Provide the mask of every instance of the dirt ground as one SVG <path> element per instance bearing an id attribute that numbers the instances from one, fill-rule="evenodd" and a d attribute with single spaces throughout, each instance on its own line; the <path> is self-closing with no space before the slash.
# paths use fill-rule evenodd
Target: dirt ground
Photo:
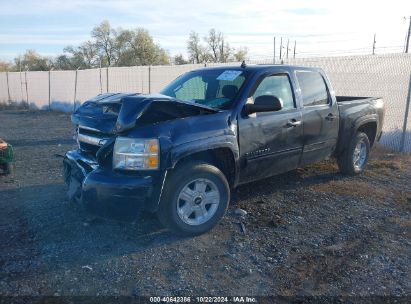
<path id="1" fill-rule="evenodd" d="M 234 191 L 229 211 L 220 224 L 207 234 L 193 238 L 182 238 L 174 236 L 161 227 L 154 215 L 146 214 L 132 223 L 95 217 L 70 205 L 65 196 L 66 189 L 62 177 L 62 159 L 55 156 L 75 147 L 69 115 L 60 113 L 16 111 L 0 111 L 0 137 L 14 145 L 16 158 L 14 177 L 0 176 L 0 295 L 184 295 L 284 295 L 368 296 L 372 295 L 411 296 L 411 156 L 396 154 L 379 148 L 374 149 L 368 169 L 362 176 L 346 177 L 339 173 L 333 160 L 240 187 Z M 243 219 L 235 214 L 237 207 L 246 210 L 247 214 Z"/>

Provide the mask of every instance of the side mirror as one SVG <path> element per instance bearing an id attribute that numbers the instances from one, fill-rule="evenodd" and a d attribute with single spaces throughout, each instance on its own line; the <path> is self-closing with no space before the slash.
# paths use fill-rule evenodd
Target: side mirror
<path id="1" fill-rule="evenodd" d="M 281 99 L 275 96 L 271 95 L 261 95 L 255 99 L 254 104 L 246 104 L 244 108 L 245 113 L 248 115 L 253 113 L 262 112 L 280 111 L 283 107 L 283 103 Z"/>

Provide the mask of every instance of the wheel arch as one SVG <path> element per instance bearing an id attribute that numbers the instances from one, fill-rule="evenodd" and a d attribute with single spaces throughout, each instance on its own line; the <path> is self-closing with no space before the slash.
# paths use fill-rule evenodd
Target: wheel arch
<path id="1" fill-rule="evenodd" d="M 377 121 L 375 120 L 372 120 L 364 122 L 357 127 L 356 132 L 362 132 L 366 134 L 368 138 L 370 143 L 370 147 L 372 147 L 375 141 L 377 133 Z"/>
<path id="2" fill-rule="evenodd" d="M 238 182 L 238 170 L 237 166 L 238 152 L 237 152 L 227 145 L 223 146 L 217 147 L 199 149 L 188 151 L 185 153 L 181 153 L 172 158 L 171 165 L 170 169 L 172 170 L 180 165 L 189 161 L 203 161 L 211 164 L 217 167 L 225 176 L 229 184 L 232 188 L 236 186 Z"/>

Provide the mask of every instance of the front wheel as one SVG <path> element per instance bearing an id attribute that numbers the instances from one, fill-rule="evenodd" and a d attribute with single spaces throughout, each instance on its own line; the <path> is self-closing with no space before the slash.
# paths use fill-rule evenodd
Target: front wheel
<path id="1" fill-rule="evenodd" d="M 207 163 L 199 162 L 189 162 L 178 167 L 168 175 L 157 215 L 160 221 L 163 225 L 179 235 L 198 235 L 207 232 L 215 226 L 223 216 L 228 206 L 230 198 L 230 189 L 225 175 L 216 167 Z"/>
<path id="2" fill-rule="evenodd" d="M 348 175 L 356 175 L 362 173 L 364 170 L 368 161 L 370 150 L 370 143 L 368 137 L 365 133 L 361 132 L 357 132 L 353 137 L 349 145 L 345 151 L 338 157 L 338 165 L 341 172 Z"/>

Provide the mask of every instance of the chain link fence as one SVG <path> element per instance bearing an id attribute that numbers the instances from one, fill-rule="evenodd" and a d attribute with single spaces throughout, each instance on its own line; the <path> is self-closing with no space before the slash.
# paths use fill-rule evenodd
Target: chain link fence
<path id="1" fill-rule="evenodd" d="M 72 71 L 10 72 L 0 72 L 0 103 L 21 102 L 34 109 L 45 109 L 71 111 L 90 98 L 101 93 L 110 92 L 128 92 L 151 93 L 158 92 L 168 83 L 185 72 L 202 67 L 204 64 L 187 64 L 187 65 L 118 67 Z M 411 152 L 411 133 L 410 110 L 407 110 L 407 99 L 409 104 L 411 68 L 411 54 L 389 54 L 385 55 L 374 55 L 335 57 L 284 59 L 283 64 L 319 67 L 325 70 L 333 85 L 334 90 L 337 95 L 357 96 L 374 96 L 383 98 L 386 106 L 386 113 L 384 125 L 384 134 L 381 140 L 382 144 L 394 150 Z M 254 64 L 273 64 L 273 58 L 265 60 L 248 61 Z M 239 65 L 240 63 L 213 63 L 206 66 L 225 65 Z"/>

